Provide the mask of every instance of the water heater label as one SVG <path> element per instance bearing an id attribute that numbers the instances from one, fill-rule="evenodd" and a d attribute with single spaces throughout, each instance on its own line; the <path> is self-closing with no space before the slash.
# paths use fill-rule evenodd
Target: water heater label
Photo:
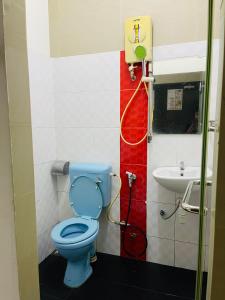
<path id="1" fill-rule="evenodd" d="M 168 89 L 167 94 L 167 110 L 182 110 L 183 94 L 183 89 Z"/>

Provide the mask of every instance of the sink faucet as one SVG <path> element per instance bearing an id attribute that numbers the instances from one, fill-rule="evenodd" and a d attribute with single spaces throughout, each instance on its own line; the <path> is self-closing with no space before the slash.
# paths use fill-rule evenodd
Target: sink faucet
<path id="1" fill-rule="evenodd" d="M 180 175 L 183 176 L 184 174 L 183 170 L 184 171 L 185 170 L 184 161 L 180 161 L 179 165 L 180 167 Z"/>

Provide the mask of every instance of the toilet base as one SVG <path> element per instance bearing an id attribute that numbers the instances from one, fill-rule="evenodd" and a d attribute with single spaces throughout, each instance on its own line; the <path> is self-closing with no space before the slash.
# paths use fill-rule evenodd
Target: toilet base
<path id="1" fill-rule="evenodd" d="M 73 261 L 67 261 L 67 266 L 64 279 L 64 284 L 69 287 L 73 288 L 77 288 L 81 286 L 91 275 L 93 271 L 91 266 L 90 265 L 90 261 L 89 257 L 85 257 L 87 258 L 80 259 L 80 260 L 75 262 Z"/>

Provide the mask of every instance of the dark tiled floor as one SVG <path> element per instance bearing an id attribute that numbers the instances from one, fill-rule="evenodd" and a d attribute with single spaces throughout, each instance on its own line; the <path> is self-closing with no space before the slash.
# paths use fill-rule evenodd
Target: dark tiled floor
<path id="1" fill-rule="evenodd" d="M 40 278 L 41 300 L 77 300 L 84 299 L 113 300 L 117 299 L 160 300 L 187 300 L 194 299 L 195 281 L 196 272 L 192 271 L 145 262 L 128 259 L 116 256 L 103 254 L 99 253 L 97 262 L 93 264 L 93 274 L 84 285 L 77 289 L 71 289 L 64 286 L 63 279 L 66 266 L 66 262 L 62 257 L 51 255 L 40 265 Z M 204 277 L 204 287 L 206 280 Z"/>

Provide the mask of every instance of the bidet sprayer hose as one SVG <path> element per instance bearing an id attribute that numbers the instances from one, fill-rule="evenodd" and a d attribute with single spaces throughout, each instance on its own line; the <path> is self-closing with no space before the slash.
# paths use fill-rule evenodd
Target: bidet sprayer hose
<path id="1" fill-rule="evenodd" d="M 119 185 L 118 190 L 116 194 L 112 199 L 107 209 L 107 217 L 108 221 L 114 224 L 119 225 L 124 225 L 124 223 L 113 219 L 111 215 L 111 210 L 114 205 L 120 194 L 121 189 L 122 185 L 122 182 L 120 176 L 116 175 L 118 174 L 113 173 L 109 174 L 113 177 L 116 177 L 118 179 Z"/>
<path id="2" fill-rule="evenodd" d="M 114 220 L 111 216 L 111 210 L 113 206 L 118 198 L 120 194 L 122 183 L 120 176 L 114 173 L 109 174 L 113 177 L 117 177 L 119 181 L 119 187 L 117 192 L 115 196 L 111 201 L 107 209 L 107 217 L 108 221 L 116 225 L 123 226 L 124 230 L 123 231 L 123 237 L 122 242 L 123 248 L 126 254 L 131 257 L 136 257 L 136 258 L 140 257 L 145 254 L 148 244 L 147 238 L 145 233 L 142 229 L 138 227 L 128 223 L 129 218 L 131 209 L 131 204 L 132 196 L 131 198 L 132 188 L 132 184 L 129 188 L 129 202 L 127 215 L 125 221 L 120 221 Z M 144 237 L 144 246 L 141 252 L 137 254 L 138 255 L 132 253 L 126 248 L 125 243 L 125 235 L 127 231 L 128 227 L 137 231 Z M 135 174 L 130 173 L 133 175 Z"/>

